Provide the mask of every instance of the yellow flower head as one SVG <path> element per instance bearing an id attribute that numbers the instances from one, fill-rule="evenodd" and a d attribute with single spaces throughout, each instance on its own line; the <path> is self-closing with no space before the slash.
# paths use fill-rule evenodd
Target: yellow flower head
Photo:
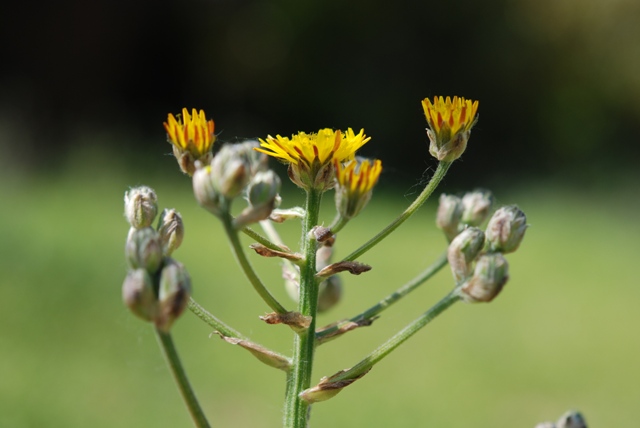
<path id="1" fill-rule="evenodd" d="M 439 160 L 451 162 L 459 157 L 465 151 L 471 128 L 475 123 L 479 102 L 470 100 L 460 97 L 454 96 L 452 100 L 450 97 L 435 97 L 433 103 L 427 97 L 421 102 L 430 128 L 426 131 L 430 139 L 430 153 Z"/>
<path id="2" fill-rule="evenodd" d="M 337 184 L 336 197 L 336 203 L 338 210 L 342 216 L 348 219 L 355 217 L 370 200 L 373 188 L 377 182 L 382 169 L 381 161 L 376 159 L 371 162 L 368 160 L 353 160 L 345 165 L 334 159 L 334 165 L 336 173 Z"/>
<path id="3" fill-rule="evenodd" d="M 278 135 L 275 137 L 269 136 L 264 140 L 260 138 L 260 146 L 256 150 L 290 164 L 290 178 L 299 186 L 305 188 L 313 187 L 313 188 L 325 190 L 331 187 L 333 163 L 334 159 L 340 162 L 353 159 L 357 150 L 371 139 L 366 137 L 363 129 L 357 134 L 350 128 L 345 132 L 324 128 L 315 133 L 308 134 L 303 132 L 294 135 L 290 138 Z"/>
<path id="4" fill-rule="evenodd" d="M 172 114 L 168 114 L 167 122 L 164 122 L 164 127 L 167 133 L 169 142 L 173 145 L 174 154 L 178 161 L 183 171 L 192 176 L 195 169 L 194 164 L 195 160 L 200 160 L 204 163 L 210 162 L 212 156 L 211 151 L 215 140 L 213 120 L 207 120 L 203 110 L 198 111 L 193 108 L 190 116 L 188 109 L 182 108 L 182 115 L 177 118 Z"/>

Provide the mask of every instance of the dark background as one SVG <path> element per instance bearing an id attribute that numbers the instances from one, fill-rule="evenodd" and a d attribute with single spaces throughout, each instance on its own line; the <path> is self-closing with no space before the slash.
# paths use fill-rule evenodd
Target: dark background
<path id="1" fill-rule="evenodd" d="M 38 4 L 15 2 L 0 15 L 4 54 L 0 74 L 0 167 L 23 171 L 68 169 L 67 159 L 77 151 L 98 152 L 101 159 L 153 167 L 152 157 L 169 152 L 162 126 L 168 112 L 178 113 L 182 107 L 203 108 L 215 121 L 220 141 L 315 130 L 323 127 L 364 129 L 373 139 L 360 153 L 383 159 L 387 181 L 412 181 L 435 163 L 429 156 L 420 99 L 437 95 L 456 95 L 480 100 L 479 119 L 463 162 L 448 178 L 449 182 L 479 180 L 494 185 L 551 177 L 592 185 L 613 178 L 624 178 L 638 163 L 640 126 L 640 4 L 636 1 L 584 1 L 526 0 L 385 2 L 363 1 L 250 1 L 126 2 L 65 0 Z"/>

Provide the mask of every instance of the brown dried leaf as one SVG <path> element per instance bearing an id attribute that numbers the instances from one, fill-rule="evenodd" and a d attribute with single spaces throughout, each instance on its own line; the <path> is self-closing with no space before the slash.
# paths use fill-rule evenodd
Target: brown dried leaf
<path id="1" fill-rule="evenodd" d="M 347 271 L 355 275 L 359 275 L 372 269 L 371 266 L 361 263 L 353 261 L 343 261 L 334 263 L 320 270 L 316 275 L 316 277 L 321 278 L 327 277 L 335 274 L 340 272 Z"/>
<path id="2" fill-rule="evenodd" d="M 265 257 L 278 257 L 283 258 L 289 260 L 293 262 L 297 262 L 303 259 L 301 255 L 289 252 L 285 252 L 271 249 L 263 245 L 258 243 L 250 244 L 250 248 L 254 250 L 258 254 Z"/>
<path id="3" fill-rule="evenodd" d="M 268 349 L 262 346 L 246 340 L 225 336 L 221 333 L 216 331 L 215 333 L 228 343 L 240 346 L 247 350 L 262 362 L 270 366 L 281 370 L 288 371 L 290 367 L 290 362 L 287 358 Z"/>
<path id="4" fill-rule="evenodd" d="M 311 323 L 312 317 L 303 315 L 298 312 L 289 312 L 281 314 L 280 313 L 272 312 L 260 317 L 260 319 L 264 321 L 268 324 L 284 324 L 289 326 L 295 331 L 302 331 L 307 330 Z"/>

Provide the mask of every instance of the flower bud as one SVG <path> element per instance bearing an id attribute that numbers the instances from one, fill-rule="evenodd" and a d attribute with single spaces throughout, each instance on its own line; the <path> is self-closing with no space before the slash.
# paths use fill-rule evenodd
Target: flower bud
<path id="1" fill-rule="evenodd" d="M 463 207 L 461 199 L 458 196 L 442 194 L 439 199 L 439 204 L 436 217 L 436 224 L 438 228 L 442 229 L 449 241 L 453 240 L 458 233 L 458 228 L 463 212 Z"/>
<path id="2" fill-rule="evenodd" d="M 489 190 L 480 190 L 480 189 L 465 194 L 462 199 L 463 210 L 461 222 L 470 226 L 480 226 L 487 218 L 493 206 L 493 196 Z"/>
<path id="3" fill-rule="evenodd" d="M 586 422 L 584 418 L 580 412 L 574 411 L 569 411 L 563 415 L 556 423 L 557 428 L 587 428 Z"/>
<path id="4" fill-rule="evenodd" d="M 281 186 L 281 181 L 277 174 L 271 170 L 265 171 L 258 171 L 251 181 L 248 190 L 248 199 L 250 204 L 255 208 L 266 206 L 273 206 Z"/>
<path id="5" fill-rule="evenodd" d="M 125 204 L 125 215 L 131 226 L 137 229 L 145 228 L 151 225 L 157 214 L 158 209 L 157 204 L 157 197 L 153 189 L 145 186 L 140 186 L 125 192 L 124 200 Z"/>
<path id="6" fill-rule="evenodd" d="M 213 184 L 213 173 L 210 165 L 204 166 L 198 162 L 196 162 L 196 169 L 193 175 L 192 183 L 195 197 L 199 204 L 200 205 L 215 215 L 220 215 L 220 206 L 221 196 Z"/>
<path id="7" fill-rule="evenodd" d="M 476 259 L 483 247 L 484 243 L 484 234 L 479 228 L 471 227 L 464 230 L 453 239 L 448 248 L 447 256 L 456 284 L 467 278 L 471 273 L 472 262 Z"/>
<path id="8" fill-rule="evenodd" d="M 158 312 L 155 321 L 157 327 L 164 332 L 168 332 L 174 321 L 183 313 L 187 306 L 191 292 L 191 284 L 190 277 L 185 267 L 180 263 L 170 260 L 162 270 L 160 278 L 158 297 Z"/>
<path id="9" fill-rule="evenodd" d="M 146 228 L 133 230 L 131 231 L 125 246 L 125 253 L 127 261 L 132 269 L 146 269 L 150 274 L 154 274 L 159 268 L 161 264 L 163 256 L 162 251 L 162 247 L 158 233 L 151 226 Z"/>
<path id="10" fill-rule="evenodd" d="M 251 177 L 251 165 L 248 158 L 245 155 L 245 151 L 242 147 L 236 148 L 232 145 L 225 145 L 214 158 L 211 164 L 211 171 L 213 184 L 218 193 L 228 199 L 232 199 L 238 196 L 247 185 Z"/>
<path id="11" fill-rule="evenodd" d="M 342 296 L 342 279 L 337 275 L 333 275 L 328 278 L 319 285 L 318 303 L 317 308 L 318 312 L 324 312 L 335 306 L 340 300 Z"/>
<path id="12" fill-rule="evenodd" d="M 508 264 L 502 253 L 493 253 L 480 256 L 476 264 L 473 277 L 466 282 L 461 290 L 461 295 L 465 301 L 470 303 L 481 302 L 488 302 L 494 299 L 498 295 L 509 278 L 508 271 Z"/>
<path id="13" fill-rule="evenodd" d="M 496 211 L 490 220 L 486 232 L 486 236 L 490 251 L 496 252 L 509 253 L 515 251 L 519 246 L 523 238 L 527 227 L 525 214 L 515 206 L 505 206 Z"/>
<path id="14" fill-rule="evenodd" d="M 122 288 L 122 295 L 125 305 L 137 316 L 146 321 L 153 321 L 157 311 L 157 305 L 156 298 L 151 277 L 147 271 L 143 269 L 130 270 L 125 279 Z"/>
<path id="15" fill-rule="evenodd" d="M 160 216 L 158 224 L 158 230 L 163 253 L 164 256 L 170 256 L 172 252 L 180 246 L 184 236 L 184 227 L 181 215 L 173 209 L 164 209 Z"/>
<path id="16" fill-rule="evenodd" d="M 281 182 L 278 176 L 271 170 L 265 171 L 258 171 L 251 181 L 247 193 L 247 197 L 250 205 L 236 218 L 235 225 L 237 229 L 245 225 L 267 219 L 275 207 L 278 201 L 278 193 L 280 189 Z"/>

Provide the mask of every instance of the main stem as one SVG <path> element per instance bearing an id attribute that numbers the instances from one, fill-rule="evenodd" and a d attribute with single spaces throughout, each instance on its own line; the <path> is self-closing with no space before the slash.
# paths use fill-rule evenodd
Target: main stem
<path id="1" fill-rule="evenodd" d="M 185 372 L 170 334 L 156 329 L 156 334 L 166 360 L 169 366 L 183 398 L 196 427 L 201 428 L 210 427 L 206 418 L 190 385 L 189 381 Z"/>
<path id="2" fill-rule="evenodd" d="M 316 271 L 316 239 L 309 233 L 313 227 L 317 225 L 322 191 L 314 189 L 307 190 L 305 209 L 306 215 L 303 221 L 302 234 L 302 244 L 306 262 L 300 266 L 300 280 L 298 313 L 311 317 L 311 324 L 307 329 L 296 334 L 294 340 L 294 349 L 292 366 L 287 385 L 284 412 L 284 428 L 305 428 L 307 424 L 309 405 L 298 396 L 301 392 L 310 387 L 315 345 L 315 332 L 318 294 L 318 283 L 315 277 Z"/>

